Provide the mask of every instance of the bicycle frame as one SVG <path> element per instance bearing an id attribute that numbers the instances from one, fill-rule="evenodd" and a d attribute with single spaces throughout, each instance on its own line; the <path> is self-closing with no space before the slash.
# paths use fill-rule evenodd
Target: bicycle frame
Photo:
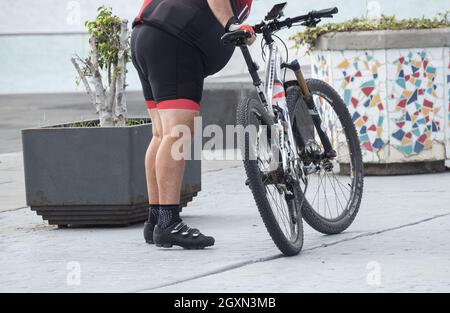
<path id="1" fill-rule="evenodd" d="M 295 74 L 299 86 L 302 92 L 305 102 L 318 135 L 323 145 L 324 149 L 323 159 L 331 159 L 336 157 L 336 152 L 333 148 L 331 143 L 328 137 L 322 129 L 322 121 L 315 104 L 313 97 L 310 92 L 298 61 L 296 60 L 290 63 L 285 63 L 281 64 L 281 60 L 278 48 L 272 37 L 272 32 L 270 28 L 262 28 L 263 40 L 265 40 L 269 50 L 268 57 L 266 61 L 266 75 L 264 87 L 262 87 L 263 83 L 260 78 L 258 72 L 259 67 L 253 60 L 249 51 L 248 46 L 244 43 L 239 45 L 242 52 L 249 71 L 261 102 L 266 108 L 271 116 L 274 116 L 273 93 L 274 87 L 276 83 L 281 82 L 281 71 L 282 67 L 292 70 Z M 290 147 L 296 151 L 296 145 L 290 120 L 289 113 L 286 106 L 282 107 L 283 122 L 288 122 L 288 138 Z M 286 169 L 287 165 L 285 161 L 289 157 L 284 150 L 282 154 L 284 168 Z M 295 134 L 299 137 L 300 142 L 304 142 L 300 134 Z"/>
<path id="2" fill-rule="evenodd" d="M 268 56 L 266 63 L 265 82 L 263 83 L 259 77 L 257 64 L 254 62 L 246 45 L 241 45 L 240 47 L 252 78 L 262 105 L 263 104 L 270 116 L 274 117 L 278 113 L 282 114 L 275 125 L 279 138 L 278 142 L 282 160 L 283 170 L 287 172 L 294 169 L 297 165 L 297 149 L 285 96 L 285 92 L 283 83 L 281 79 L 281 57 L 275 41 L 271 40 L 268 44 Z M 286 138 L 280 138 L 282 135 L 283 137 L 286 129 Z"/>

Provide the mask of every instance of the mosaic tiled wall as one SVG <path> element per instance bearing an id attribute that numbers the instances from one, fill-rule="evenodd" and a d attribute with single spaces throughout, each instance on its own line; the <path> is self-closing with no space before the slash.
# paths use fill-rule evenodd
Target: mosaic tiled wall
<path id="1" fill-rule="evenodd" d="M 359 134 L 365 162 L 387 162 L 402 161 L 390 159 L 394 149 L 401 154 L 403 159 L 421 156 L 423 151 L 432 149 L 434 144 L 442 144 L 447 136 L 447 145 L 450 149 L 450 130 L 445 134 L 446 129 L 450 128 L 450 53 L 448 48 L 433 48 L 429 49 L 382 50 L 364 51 L 341 51 L 313 52 L 313 76 L 331 83 L 343 98 L 351 114 Z M 435 154 L 435 158 L 441 159 L 444 157 Z"/>
<path id="2" fill-rule="evenodd" d="M 391 143 L 399 151 L 408 156 L 421 153 L 425 149 L 432 149 L 434 139 L 443 142 L 444 136 L 443 128 L 444 124 L 443 114 L 445 110 L 444 106 L 443 81 L 444 70 L 443 65 L 443 49 L 428 49 L 426 50 L 391 50 L 387 52 L 388 60 L 389 94 L 388 105 L 390 109 Z"/>
<path id="3" fill-rule="evenodd" d="M 330 58 L 330 54 L 324 53 L 314 53 L 313 56 L 312 60 L 313 74 L 316 78 L 319 78 L 324 81 L 330 84 L 331 82 L 331 69 L 329 65 L 331 62 Z"/>

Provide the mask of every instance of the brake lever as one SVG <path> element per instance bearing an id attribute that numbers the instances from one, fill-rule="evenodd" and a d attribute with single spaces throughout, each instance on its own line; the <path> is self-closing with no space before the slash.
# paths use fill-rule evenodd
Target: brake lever
<path id="1" fill-rule="evenodd" d="M 253 26 L 253 30 L 254 29 L 256 33 L 262 33 L 262 30 L 264 26 L 265 28 L 266 24 L 263 20 L 262 22 Z"/>
<path id="2" fill-rule="evenodd" d="M 301 25 L 307 27 L 316 27 L 321 21 L 321 19 L 311 19 L 313 20 L 309 20 L 302 23 Z"/>

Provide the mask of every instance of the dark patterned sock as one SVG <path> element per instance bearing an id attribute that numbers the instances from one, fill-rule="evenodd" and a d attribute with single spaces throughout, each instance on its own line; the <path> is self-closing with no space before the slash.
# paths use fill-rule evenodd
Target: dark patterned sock
<path id="1" fill-rule="evenodd" d="M 153 205 L 150 205 L 149 213 L 148 222 L 149 223 L 153 225 L 156 225 L 158 221 L 160 205 L 156 205 L 152 204 Z"/>
<path id="2" fill-rule="evenodd" d="M 177 223 L 181 222 L 181 219 L 179 215 L 179 206 L 178 204 L 176 205 L 160 205 L 159 216 L 158 221 L 158 225 L 161 229 L 165 229 Z"/>

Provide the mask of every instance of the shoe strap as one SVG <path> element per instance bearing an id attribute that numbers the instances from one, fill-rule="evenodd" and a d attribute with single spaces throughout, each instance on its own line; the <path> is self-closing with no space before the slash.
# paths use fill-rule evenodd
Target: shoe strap
<path id="1" fill-rule="evenodd" d="M 175 234 L 181 231 L 186 225 L 182 222 L 179 223 L 175 226 L 171 232 L 173 234 Z"/>
<path id="2" fill-rule="evenodd" d="M 178 224 L 177 224 L 171 232 L 173 234 L 181 233 L 182 236 L 187 236 L 191 235 L 194 237 L 198 237 L 202 234 L 201 233 L 198 229 L 193 229 L 187 226 L 185 223 L 181 222 Z"/>

